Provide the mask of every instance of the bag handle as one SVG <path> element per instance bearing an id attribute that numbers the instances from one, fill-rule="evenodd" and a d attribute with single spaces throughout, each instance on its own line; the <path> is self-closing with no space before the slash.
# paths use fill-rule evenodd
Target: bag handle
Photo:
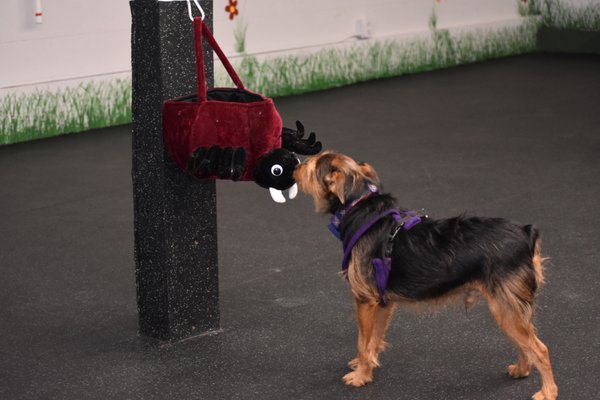
<path id="1" fill-rule="evenodd" d="M 223 52 L 205 23 L 199 16 L 194 21 L 195 52 L 196 60 L 198 95 L 199 101 L 207 101 L 207 92 L 205 75 L 204 70 L 203 43 L 202 39 L 204 34 L 210 46 L 217 55 L 235 84 L 240 89 L 245 89 L 243 84 L 236 72 Z"/>

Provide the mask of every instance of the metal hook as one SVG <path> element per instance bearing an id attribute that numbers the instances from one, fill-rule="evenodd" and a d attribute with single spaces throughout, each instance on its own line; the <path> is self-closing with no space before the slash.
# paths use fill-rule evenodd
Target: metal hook
<path id="1" fill-rule="evenodd" d="M 186 0 L 187 2 L 189 19 L 193 21 L 194 19 L 192 12 L 191 0 Z M 202 20 L 206 19 L 205 18 L 205 13 L 204 11 L 197 0 L 193 0 L 196 6 L 199 10 L 200 11 Z M 157 0 L 160 2 L 167 2 L 182 1 L 184 0 Z"/>
<path id="2" fill-rule="evenodd" d="M 189 17 L 193 22 L 194 18 L 192 12 L 191 0 L 187 0 L 188 12 Z M 201 15 L 201 19 L 203 20 L 205 19 L 205 15 L 204 11 L 197 0 L 193 0 L 195 4 L 200 11 Z"/>

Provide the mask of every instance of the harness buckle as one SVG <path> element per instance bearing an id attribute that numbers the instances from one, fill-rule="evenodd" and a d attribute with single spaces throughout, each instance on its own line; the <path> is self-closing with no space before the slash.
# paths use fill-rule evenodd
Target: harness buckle
<path id="1" fill-rule="evenodd" d="M 417 211 L 404 211 L 400 212 L 400 218 L 396 219 L 397 224 L 394 230 L 390 233 L 386 247 L 385 252 L 385 257 L 390 257 L 393 250 L 393 242 L 398 233 L 403 229 L 407 231 L 422 221 L 422 219 L 427 219 L 428 217 L 424 208 Z"/>

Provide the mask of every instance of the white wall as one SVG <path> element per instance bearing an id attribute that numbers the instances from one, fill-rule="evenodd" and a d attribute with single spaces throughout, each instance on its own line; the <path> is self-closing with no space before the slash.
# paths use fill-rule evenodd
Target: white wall
<path id="1" fill-rule="evenodd" d="M 279 51 L 303 47 L 324 47 L 330 44 L 349 39 L 356 34 L 355 23 L 357 19 L 364 19 L 369 22 L 371 37 L 378 38 L 427 31 L 429 18 L 434 6 L 437 14 L 439 28 L 477 25 L 519 18 L 515 0 L 448 0 L 438 3 L 434 0 L 295 0 L 238 0 L 238 6 L 240 13 L 232 22 L 223 8 L 228 1 L 215 1 L 214 29 L 221 46 L 228 55 L 234 54 L 234 31 L 236 26 L 242 23 L 247 25 L 247 39 L 246 52 L 250 54 Z"/>
<path id="2" fill-rule="evenodd" d="M 43 24 L 36 24 L 34 16 L 35 0 L 0 0 L 0 93 L 8 91 L 27 91 L 33 88 L 74 84 L 94 77 L 107 79 L 125 74 L 130 70 L 130 13 L 128 0 L 43 0 Z M 304 47 L 324 47 L 331 43 L 347 40 L 355 34 L 355 20 L 363 17 L 369 22 L 371 35 L 375 38 L 427 30 L 428 18 L 435 5 L 439 28 L 475 25 L 518 18 L 515 0 L 445 0 L 438 4 L 432 0 L 239 0 L 240 15 L 231 22 L 224 9 L 228 0 L 214 0 L 214 22 L 216 36 L 227 54 L 234 56 L 234 28 L 242 21 L 247 24 L 247 53 L 277 52 Z"/>
<path id="3" fill-rule="evenodd" d="M 127 73 L 130 69 L 130 18 L 129 5 L 126 0 L 43 0 L 43 23 L 36 25 L 34 14 L 35 0 L 0 0 L 0 90 L 10 88 L 26 88 L 50 82 L 62 82 L 98 76 Z"/>

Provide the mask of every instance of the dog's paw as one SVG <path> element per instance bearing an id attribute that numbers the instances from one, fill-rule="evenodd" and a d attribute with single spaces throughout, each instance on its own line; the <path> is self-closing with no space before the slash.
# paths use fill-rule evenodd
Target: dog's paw
<path id="1" fill-rule="evenodd" d="M 538 391 L 540 392 L 535 393 L 532 398 L 534 400 L 556 400 L 557 396 L 557 394 L 546 394 L 542 391 Z"/>
<path id="2" fill-rule="evenodd" d="M 528 377 L 530 373 L 530 369 L 524 369 L 518 364 L 512 364 L 514 365 L 509 365 L 507 369 L 507 372 L 510 377 L 514 379 L 520 379 Z"/>
<path id="3" fill-rule="evenodd" d="M 373 356 L 369 358 L 369 363 L 372 368 L 379 368 L 381 365 L 377 356 Z M 353 359 L 348 362 L 348 367 L 353 370 L 356 370 L 358 367 L 360 362 L 358 357 Z"/>
<path id="4" fill-rule="evenodd" d="M 367 384 L 372 382 L 372 376 L 363 373 L 358 370 L 346 374 L 343 378 L 343 380 L 346 385 L 357 387 L 361 387 Z"/>

